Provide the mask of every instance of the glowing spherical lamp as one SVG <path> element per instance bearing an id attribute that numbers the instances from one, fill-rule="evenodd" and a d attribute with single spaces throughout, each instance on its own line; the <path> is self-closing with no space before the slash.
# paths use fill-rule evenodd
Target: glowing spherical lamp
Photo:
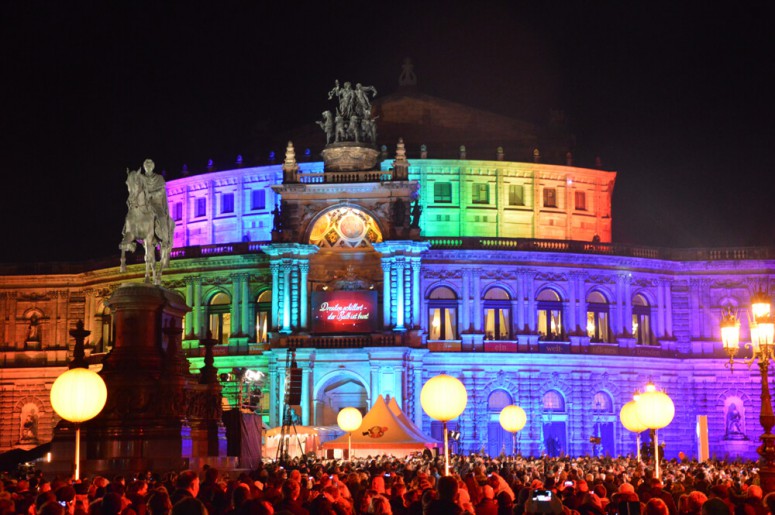
<path id="1" fill-rule="evenodd" d="M 351 407 L 347 407 L 340 411 L 337 417 L 337 423 L 340 428 L 341 429 L 346 432 L 352 432 L 358 429 L 362 422 L 362 417 L 361 413 L 357 408 Z"/>
<path id="2" fill-rule="evenodd" d="M 623 426 L 629 431 L 636 433 L 640 433 L 649 428 L 641 422 L 640 418 L 638 418 L 636 410 L 636 401 L 633 400 L 625 404 L 620 411 L 620 420 Z"/>
<path id="3" fill-rule="evenodd" d="M 467 402 L 467 392 L 461 381 L 443 373 L 428 380 L 422 388 L 420 398 L 421 406 L 428 416 L 443 423 L 445 463 L 445 473 L 449 476 L 449 460 L 448 443 L 447 422 L 459 416 L 465 409 Z"/>
<path id="4" fill-rule="evenodd" d="M 107 397 L 107 389 L 104 381 L 101 376 L 87 368 L 76 367 L 66 371 L 55 380 L 50 393 L 51 406 L 59 416 L 66 420 L 75 424 L 76 430 L 75 455 L 75 480 L 80 479 L 79 455 L 80 451 L 80 423 L 90 420 L 100 413 L 106 403 Z"/>
<path id="5" fill-rule="evenodd" d="M 462 382 L 455 378 L 445 374 L 441 374 L 430 379 L 422 388 L 420 399 L 423 410 L 432 418 L 439 421 L 446 422 L 458 417 L 464 411 L 467 404 L 467 392 Z"/>
<path id="6" fill-rule="evenodd" d="M 337 423 L 341 430 L 348 433 L 348 459 L 351 459 L 352 455 L 351 444 L 351 434 L 361 426 L 362 422 L 362 414 L 357 408 L 351 407 L 346 407 L 341 410 L 337 416 Z"/>
<path id="7" fill-rule="evenodd" d="M 665 427 L 671 423 L 675 414 L 675 407 L 673 401 L 665 393 L 657 391 L 653 384 L 649 383 L 646 387 L 646 391 L 641 394 L 635 402 L 635 409 L 636 415 L 640 422 L 648 428 L 653 430 L 654 438 L 655 477 L 660 478 L 659 459 L 659 454 L 657 430 Z"/>
<path id="8" fill-rule="evenodd" d="M 525 411 L 521 407 L 514 405 L 510 405 L 503 408 L 499 416 L 499 421 L 504 430 L 513 433 L 515 433 L 523 429 L 526 423 L 527 419 Z"/>
<path id="9" fill-rule="evenodd" d="M 520 407 L 516 405 L 510 405 L 503 408 L 499 416 L 499 421 L 502 428 L 512 434 L 512 450 L 515 455 L 516 453 L 516 433 L 524 428 L 527 418 L 525 411 Z"/>
<path id="10" fill-rule="evenodd" d="M 675 414 L 675 407 L 673 401 L 665 393 L 657 391 L 647 391 L 642 393 L 636 403 L 636 413 L 639 420 L 649 429 L 660 429 L 665 427 L 671 423 Z"/>
<path id="11" fill-rule="evenodd" d="M 640 420 L 637 415 L 636 401 L 634 400 L 625 404 L 620 411 L 620 420 L 625 429 L 636 434 L 636 452 L 637 460 L 640 461 L 640 433 L 648 429 Z"/>

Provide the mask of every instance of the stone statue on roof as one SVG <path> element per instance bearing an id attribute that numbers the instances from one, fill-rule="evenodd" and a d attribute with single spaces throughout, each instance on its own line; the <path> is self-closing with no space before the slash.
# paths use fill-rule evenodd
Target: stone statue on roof
<path id="1" fill-rule="evenodd" d="M 333 114 L 329 109 L 323 112 L 323 120 L 316 121 L 326 135 L 326 145 L 335 144 L 348 142 L 376 144 L 376 117 L 372 116 L 371 100 L 376 96 L 378 90 L 373 86 L 365 86 L 358 82 L 353 90 L 351 82 L 345 82 L 342 87 L 337 79 L 334 88 L 328 92 L 328 99 L 332 100 L 336 97 L 338 104 Z"/>

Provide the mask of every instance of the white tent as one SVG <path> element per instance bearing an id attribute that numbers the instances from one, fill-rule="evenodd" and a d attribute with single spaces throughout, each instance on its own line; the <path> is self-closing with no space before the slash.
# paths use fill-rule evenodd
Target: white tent
<path id="1" fill-rule="evenodd" d="M 311 453 L 318 455 L 320 448 L 320 439 L 319 434 L 321 428 L 306 426 L 296 426 L 287 429 L 284 437 L 287 441 L 287 450 L 290 457 L 300 456 Z M 266 459 L 275 459 L 282 435 L 282 427 L 280 426 L 267 430 L 264 434 L 265 439 L 263 455 Z"/>

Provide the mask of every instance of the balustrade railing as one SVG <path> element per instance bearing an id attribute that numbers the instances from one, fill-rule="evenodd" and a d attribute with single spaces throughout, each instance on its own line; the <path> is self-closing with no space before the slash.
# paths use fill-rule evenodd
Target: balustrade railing
<path id="1" fill-rule="evenodd" d="M 392 171 L 385 171 L 377 170 L 373 171 L 341 172 L 300 172 L 296 174 L 297 182 L 303 184 L 351 183 L 372 182 L 384 182 L 392 180 Z"/>

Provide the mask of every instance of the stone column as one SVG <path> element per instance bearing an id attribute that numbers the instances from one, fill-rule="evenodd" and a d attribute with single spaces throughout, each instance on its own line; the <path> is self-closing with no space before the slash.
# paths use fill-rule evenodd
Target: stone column
<path id="1" fill-rule="evenodd" d="M 291 333 L 291 280 L 292 264 L 284 260 L 282 264 L 283 299 L 282 306 L 282 327 L 281 331 L 285 333 Z"/>
<path id="2" fill-rule="evenodd" d="M 470 309 L 469 305 L 470 301 L 470 287 L 471 271 L 468 269 L 462 269 L 462 289 L 461 293 L 462 301 L 461 315 L 462 331 L 469 331 L 472 327 L 470 316 Z"/>
<path id="3" fill-rule="evenodd" d="M 272 296 L 271 313 L 270 330 L 280 327 L 279 316 L 280 292 L 279 272 L 280 266 L 279 262 L 273 261 L 269 263 L 272 276 Z"/>
<path id="4" fill-rule="evenodd" d="M 231 337 L 238 336 L 241 330 L 240 315 L 241 315 L 239 302 L 240 298 L 239 292 L 240 288 L 240 279 L 238 274 L 233 274 L 231 277 L 232 281 L 232 285 L 231 308 L 230 306 L 231 316 L 230 331 Z"/>
<path id="5" fill-rule="evenodd" d="M 673 314 L 672 309 L 672 296 L 671 281 L 667 280 L 665 282 L 665 334 L 668 338 L 673 336 L 672 318 Z"/>
<path id="6" fill-rule="evenodd" d="M 194 282 L 194 329 L 193 333 L 195 338 L 203 338 L 204 336 L 203 310 L 202 301 L 202 290 L 201 277 L 195 277 Z"/>
<path id="7" fill-rule="evenodd" d="M 89 289 L 84 289 L 84 321 L 86 331 L 87 329 L 91 334 L 90 344 L 95 345 L 99 340 L 99 336 L 101 332 L 95 331 L 95 309 L 94 292 Z"/>
<path id="8" fill-rule="evenodd" d="M 241 274 L 240 289 L 241 303 L 240 301 L 241 315 L 241 330 L 242 336 L 247 337 L 255 336 L 253 334 L 255 325 L 251 323 L 249 312 L 250 301 L 249 296 L 249 274 Z"/>
<path id="9" fill-rule="evenodd" d="M 516 318 L 517 330 L 520 332 L 524 331 L 525 327 L 525 273 L 521 271 L 517 273 L 517 301 L 515 310 L 516 312 Z"/>
<path id="10" fill-rule="evenodd" d="M 568 331 L 566 331 L 570 334 L 577 332 L 577 319 L 576 290 L 576 275 L 573 273 L 569 273 L 568 276 Z"/>
<path id="11" fill-rule="evenodd" d="M 623 326 L 624 322 L 623 317 L 624 311 L 623 307 L 624 283 L 624 274 L 617 274 L 616 293 L 616 312 L 614 332 L 617 336 L 623 334 Z"/>
<path id="12" fill-rule="evenodd" d="M 624 301 L 625 299 L 624 322 L 624 333 L 632 335 L 632 302 L 631 283 L 632 279 L 631 274 L 626 274 L 624 277 L 625 294 Z"/>
<path id="13" fill-rule="evenodd" d="M 421 294 L 422 290 L 421 285 L 421 277 L 420 273 L 421 269 L 421 257 L 413 257 L 411 261 L 412 273 L 412 284 L 411 288 L 412 298 L 412 328 L 418 329 L 420 325 Z"/>
<path id="14" fill-rule="evenodd" d="M 586 293 L 586 278 L 584 274 L 577 274 L 577 282 L 579 290 L 578 299 L 578 311 L 579 315 L 578 319 L 581 326 L 581 330 L 584 335 L 586 335 L 587 308 Z"/>
<path id="15" fill-rule="evenodd" d="M 292 332 L 300 329 L 300 293 L 299 288 L 300 282 L 299 259 L 293 259 L 291 262 L 290 281 L 291 287 L 290 303 L 291 317 L 291 328 Z"/>
<path id="16" fill-rule="evenodd" d="M 481 280 L 481 270 L 476 268 L 473 272 L 473 294 L 474 316 L 473 315 L 474 323 L 474 328 L 476 332 L 482 332 L 483 328 L 482 319 L 482 303 Z"/>
<path id="17" fill-rule="evenodd" d="M 389 329 L 391 326 L 391 294 L 390 296 L 391 288 L 391 259 L 383 256 L 381 263 L 383 274 L 383 329 Z"/>
<path id="18" fill-rule="evenodd" d="M 306 367 L 302 373 L 302 395 L 300 407 L 301 409 L 301 425 L 310 425 L 310 410 L 312 403 L 312 396 L 310 393 L 313 380 L 311 367 Z"/>
<path id="19" fill-rule="evenodd" d="M 405 322 L 404 318 L 405 312 L 404 303 L 405 297 L 404 293 L 405 281 L 405 273 L 406 263 L 403 257 L 396 261 L 395 265 L 397 277 L 396 286 L 396 327 L 393 329 L 401 331 L 405 330 Z"/>
<path id="20" fill-rule="evenodd" d="M 419 394 L 422 389 L 422 367 L 415 365 L 412 376 L 409 380 L 414 381 L 414 389 L 416 400 L 414 403 L 414 408 L 413 413 L 409 414 L 417 426 L 422 428 L 422 414 L 423 412 L 421 404 L 419 401 Z"/>
<path id="21" fill-rule="evenodd" d="M 185 330 L 184 339 L 193 339 L 195 332 L 195 313 L 196 311 L 194 297 L 194 277 L 188 276 L 184 278 L 186 289 L 185 300 L 188 306 L 194 308 L 185 314 Z"/>
<path id="22" fill-rule="evenodd" d="M 279 380 L 279 370 L 282 368 L 278 366 L 276 361 L 272 362 L 270 361 L 268 368 L 270 381 L 269 388 L 270 393 L 269 396 L 269 423 L 272 427 L 278 425 L 278 414 L 282 408 L 280 400 L 282 384 Z M 283 420 L 280 416 L 279 421 Z"/>
<path id="23" fill-rule="evenodd" d="M 380 393 L 378 390 L 379 382 L 379 369 L 377 365 L 371 365 L 370 370 L 370 378 L 369 393 L 370 397 L 369 402 L 370 406 L 375 401 Z"/>
<path id="24" fill-rule="evenodd" d="M 299 267 L 299 326 L 301 330 L 306 331 L 308 328 L 308 281 L 309 261 L 300 261 L 298 265 Z"/>
<path id="25" fill-rule="evenodd" d="M 526 293 L 528 297 L 528 306 L 527 319 L 530 332 L 536 332 L 536 321 L 537 315 L 534 286 L 535 271 L 529 271 L 525 273 L 526 283 Z"/>
<path id="26" fill-rule="evenodd" d="M 657 310 L 655 334 L 659 337 L 665 336 L 665 299 L 664 284 L 662 280 L 657 280 Z"/>

